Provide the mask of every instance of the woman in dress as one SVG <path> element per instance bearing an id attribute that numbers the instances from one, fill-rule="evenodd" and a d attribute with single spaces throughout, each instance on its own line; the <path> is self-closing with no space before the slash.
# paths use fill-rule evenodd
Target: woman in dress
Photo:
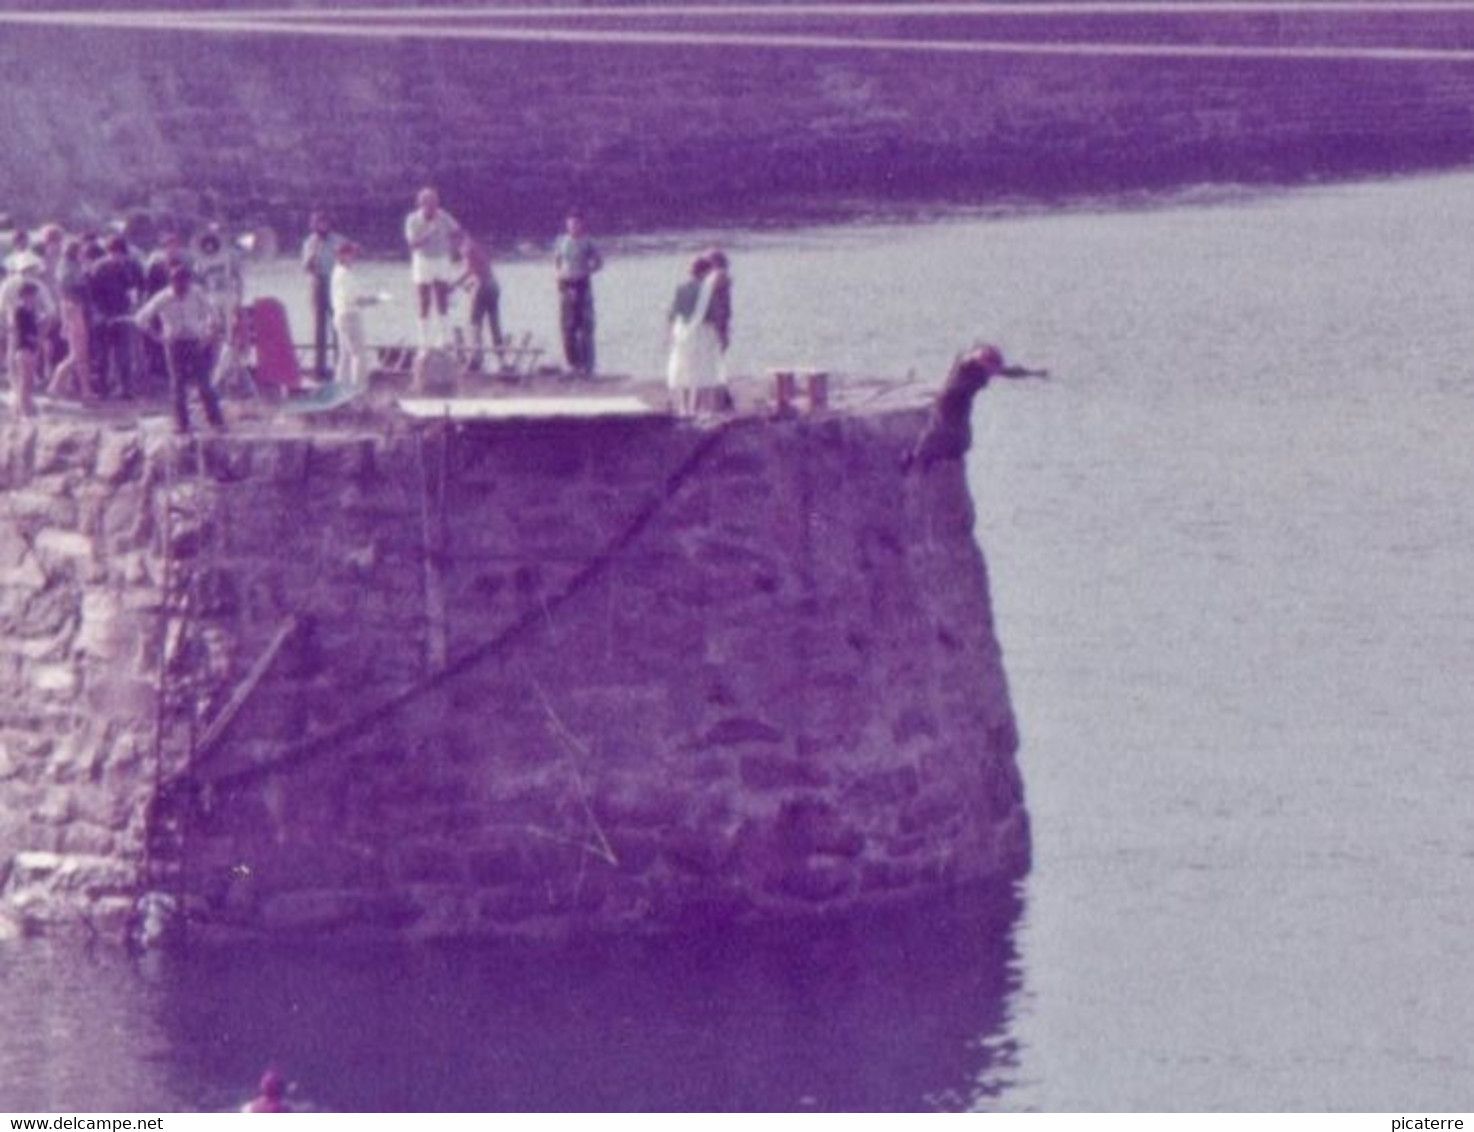
<path id="1" fill-rule="evenodd" d="M 695 415 L 703 390 L 715 388 L 721 381 L 722 357 L 721 341 L 717 330 L 708 317 L 717 280 L 710 261 L 702 255 L 691 264 L 689 279 L 677 288 L 669 314 L 671 346 L 667 370 L 667 379 L 675 411 L 682 416 Z"/>

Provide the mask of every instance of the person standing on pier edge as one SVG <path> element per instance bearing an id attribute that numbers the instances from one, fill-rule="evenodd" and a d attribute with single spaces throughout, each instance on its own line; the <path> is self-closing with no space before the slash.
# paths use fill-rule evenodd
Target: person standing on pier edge
<path id="1" fill-rule="evenodd" d="M 146 334 L 157 319 L 172 389 L 177 433 L 186 434 L 190 431 L 187 397 L 188 385 L 196 388 L 210 424 L 218 431 L 224 431 L 225 425 L 217 396 L 210 382 L 212 345 L 220 334 L 219 315 L 214 305 L 197 290 L 191 288 L 192 273 L 190 267 L 179 265 L 172 270 L 169 287 L 155 295 L 135 314 L 135 322 Z"/>
<path id="2" fill-rule="evenodd" d="M 587 234 L 583 219 L 577 212 L 567 216 L 565 231 L 555 243 L 554 259 L 560 298 L 560 320 L 565 358 L 570 369 L 581 374 L 592 374 L 595 367 L 595 351 L 594 338 L 595 318 L 591 279 L 604 265 L 602 255 Z"/>
<path id="3" fill-rule="evenodd" d="M 499 304 L 500 290 L 487 250 L 484 245 L 467 234 L 462 243 L 462 253 L 466 271 L 457 281 L 457 286 L 469 285 L 472 292 L 472 304 L 469 318 L 473 351 L 470 364 L 472 370 L 482 370 L 484 356 L 483 337 L 483 321 L 489 329 L 493 348 L 499 350 L 503 346 L 504 338 L 500 320 Z"/>
<path id="4" fill-rule="evenodd" d="M 19 275 L 22 266 L 31 255 L 30 248 L 30 234 L 28 230 L 23 228 L 17 228 L 12 235 L 10 252 L 4 257 L 3 268 L 6 275 Z"/>
<path id="5" fill-rule="evenodd" d="M 304 271 L 308 274 L 311 286 L 311 299 L 314 324 L 314 376 L 325 381 L 328 376 L 329 335 L 333 319 L 333 309 L 331 299 L 331 278 L 343 238 L 333 231 L 329 214 L 321 209 L 311 214 L 309 234 L 304 241 L 301 258 Z"/>
<path id="6" fill-rule="evenodd" d="M 332 303 L 338 342 L 338 354 L 334 380 L 345 388 L 360 391 L 367 389 L 368 351 L 362 310 L 380 301 L 378 295 L 367 295 L 362 292 L 359 277 L 354 269 L 358 256 L 358 246 L 350 241 L 344 241 L 338 247 L 337 262 L 332 275 Z"/>
<path id="7" fill-rule="evenodd" d="M 719 282 L 708 258 L 702 255 L 692 263 L 688 279 L 677 288 L 668 316 L 670 326 L 671 346 L 667 367 L 667 380 L 675 411 L 682 416 L 691 416 L 709 406 L 710 392 L 720 381 L 721 347 L 718 331 L 710 316 L 710 308 Z"/>
<path id="8" fill-rule="evenodd" d="M 405 222 L 405 238 L 411 252 L 412 279 L 419 293 L 419 347 L 422 352 L 431 348 L 430 318 L 433 305 L 438 318 L 432 344 L 442 348 L 447 345 L 448 334 L 447 321 L 450 291 L 456 277 L 453 264 L 458 257 L 458 245 L 464 231 L 452 215 L 441 208 L 438 193 L 433 188 L 425 188 L 417 195 L 418 208 L 408 215 Z"/>

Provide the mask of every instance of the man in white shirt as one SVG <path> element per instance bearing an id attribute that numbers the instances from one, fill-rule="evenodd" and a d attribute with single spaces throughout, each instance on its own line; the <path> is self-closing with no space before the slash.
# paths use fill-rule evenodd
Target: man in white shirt
<path id="1" fill-rule="evenodd" d="M 447 318 L 450 291 L 459 273 L 455 270 L 462 230 L 458 222 L 440 206 L 438 192 L 428 187 L 418 194 L 418 208 L 407 216 L 405 223 L 405 239 L 411 253 L 412 278 L 419 295 L 419 345 L 422 352 L 431 346 L 430 323 L 432 304 L 439 321 L 433 341 L 441 347 L 447 346 L 448 332 Z"/>
<path id="2" fill-rule="evenodd" d="M 215 306 L 199 291 L 192 288 L 192 272 L 187 266 L 177 266 L 171 271 L 169 287 L 159 292 L 139 309 L 134 318 L 135 324 L 146 334 L 153 335 L 152 324 L 157 320 L 173 394 L 176 431 L 184 435 L 190 431 L 186 389 L 192 385 L 196 388 L 211 426 L 218 431 L 224 431 L 225 425 L 217 396 L 210 382 L 212 348 L 220 333 L 220 316 Z"/>
<path id="3" fill-rule="evenodd" d="M 367 388 L 367 346 L 362 309 L 380 302 L 380 295 L 363 293 L 361 280 L 355 270 L 359 249 L 353 242 L 345 241 L 338 246 L 336 263 L 331 278 L 331 301 L 334 323 L 339 345 L 335 379 L 341 386 L 358 391 Z"/>

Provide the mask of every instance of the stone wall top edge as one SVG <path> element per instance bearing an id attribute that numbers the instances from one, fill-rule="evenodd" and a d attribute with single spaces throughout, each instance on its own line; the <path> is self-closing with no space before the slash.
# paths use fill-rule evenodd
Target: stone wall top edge
<path id="1" fill-rule="evenodd" d="M 390 447 L 443 431 L 449 423 L 457 435 L 494 437 L 524 434 L 663 433 L 688 436 L 698 435 L 725 424 L 741 425 L 750 433 L 844 429 L 848 422 L 918 423 L 935 390 L 915 391 L 899 386 L 876 394 L 871 402 L 837 406 L 831 411 L 814 414 L 800 412 L 789 416 L 743 415 L 693 423 L 659 413 L 646 416 L 556 416 L 475 420 L 413 419 L 387 413 L 381 419 L 329 421 L 306 428 L 295 425 L 280 429 L 269 420 L 222 435 L 181 438 L 128 423 L 41 417 L 32 421 L 0 420 L 0 460 L 42 441 L 54 444 L 64 437 L 87 443 L 136 441 L 147 456 L 153 457 L 192 448 L 293 447 L 320 449 L 367 444 Z"/>

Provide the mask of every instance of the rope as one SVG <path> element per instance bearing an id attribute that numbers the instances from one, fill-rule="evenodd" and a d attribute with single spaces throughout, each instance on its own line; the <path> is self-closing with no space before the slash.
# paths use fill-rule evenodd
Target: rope
<path id="1" fill-rule="evenodd" d="M 718 446 L 728 431 L 754 422 L 752 418 L 724 422 L 701 439 L 665 479 L 662 489 L 597 553 L 555 595 L 522 613 L 506 628 L 436 671 L 347 721 L 319 734 L 286 747 L 271 759 L 240 770 L 211 776 L 198 775 L 190 767 L 178 777 L 180 781 L 192 779 L 197 787 L 232 788 L 284 772 L 357 737 L 447 683 L 517 644 L 549 622 L 553 611 L 566 604 L 597 580 L 650 526 Z"/>

